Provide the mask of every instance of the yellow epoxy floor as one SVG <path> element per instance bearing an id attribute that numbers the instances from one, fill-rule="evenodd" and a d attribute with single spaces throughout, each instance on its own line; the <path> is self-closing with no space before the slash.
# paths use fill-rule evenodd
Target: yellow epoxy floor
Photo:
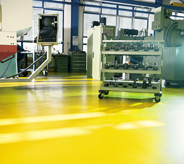
<path id="1" fill-rule="evenodd" d="M 83 74 L 67 74 L 59 73 L 49 74 L 48 79 L 40 76 L 34 83 L 0 83 L 0 164 L 184 164 L 184 88 L 171 87 L 169 88 L 163 88 L 163 96 L 160 103 L 155 103 L 153 94 L 141 93 L 130 93 L 112 92 L 102 100 L 98 99 L 98 91 L 102 82 L 89 79 Z"/>

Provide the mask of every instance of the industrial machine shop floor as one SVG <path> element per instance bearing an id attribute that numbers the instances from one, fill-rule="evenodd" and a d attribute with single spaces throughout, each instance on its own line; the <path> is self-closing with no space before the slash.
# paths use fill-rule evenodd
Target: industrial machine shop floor
<path id="1" fill-rule="evenodd" d="M 184 88 L 163 88 L 163 96 L 161 103 L 155 103 L 153 94 L 112 92 L 101 101 L 98 97 L 98 91 L 101 85 L 101 82 L 86 78 L 84 74 L 71 74 L 56 73 L 51 76 L 50 72 L 48 78 L 40 77 L 34 82 L 30 83 L 0 83 L 0 164 L 184 164 L 184 131 L 183 127 L 184 123 Z"/>

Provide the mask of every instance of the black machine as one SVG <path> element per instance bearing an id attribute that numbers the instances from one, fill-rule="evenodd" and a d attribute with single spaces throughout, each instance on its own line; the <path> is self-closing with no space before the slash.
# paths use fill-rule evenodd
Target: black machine
<path id="1" fill-rule="evenodd" d="M 39 31 L 38 42 L 57 42 L 57 31 L 58 25 L 57 27 L 58 22 L 58 18 L 57 15 L 41 15 L 41 18 L 39 20 Z"/>

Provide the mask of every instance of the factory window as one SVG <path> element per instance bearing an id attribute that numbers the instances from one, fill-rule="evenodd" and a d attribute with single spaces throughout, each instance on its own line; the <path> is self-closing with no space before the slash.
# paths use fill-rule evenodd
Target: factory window
<path id="1" fill-rule="evenodd" d="M 120 17 L 120 28 L 131 29 L 132 29 L 132 18 L 126 18 Z"/>
<path id="2" fill-rule="evenodd" d="M 106 7 L 115 8 L 118 6 L 116 5 L 110 4 L 102 3 L 102 6 Z"/>
<path id="3" fill-rule="evenodd" d="M 176 20 L 184 20 L 184 13 L 176 13 Z"/>
<path id="4" fill-rule="evenodd" d="M 102 9 L 102 14 L 105 14 L 116 15 L 116 10 L 108 9 Z"/>
<path id="5" fill-rule="evenodd" d="M 57 1 L 62 2 L 66 1 L 67 2 L 71 2 L 71 0 L 49 0 L 52 1 Z"/>
<path id="6" fill-rule="evenodd" d="M 121 6 L 120 4 L 119 8 L 121 9 L 125 9 L 132 10 L 133 8 L 134 7 L 126 6 Z"/>
<path id="7" fill-rule="evenodd" d="M 116 16 L 102 15 L 102 17 L 106 17 L 106 25 L 112 26 L 116 26 Z"/>
<path id="8" fill-rule="evenodd" d="M 94 8 L 90 7 L 85 7 L 85 11 L 97 13 L 100 13 L 100 9 L 98 8 L 92 7 Z"/>
<path id="9" fill-rule="evenodd" d="M 116 15 L 117 11 L 116 9 L 117 8 L 117 5 L 105 4 L 103 2 L 102 6 L 104 6 L 104 7 L 110 7 L 109 9 L 108 8 L 102 8 L 102 14 L 110 14 L 110 15 Z M 110 8 L 111 8 L 111 9 Z"/>
<path id="10" fill-rule="evenodd" d="M 84 14 L 84 25 L 83 32 L 83 36 L 87 36 L 87 32 L 89 28 L 90 30 L 92 23 L 90 22 L 95 21 L 99 21 L 99 15 L 93 14 Z"/>
<path id="11" fill-rule="evenodd" d="M 134 22 L 134 29 L 136 29 L 140 31 L 145 31 L 143 30 L 147 29 L 147 20 L 141 19 L 135 19 Z"/>
<path id="12" fill-rule="evenodd" d="M 83 45 L 83 51 L 87 52 L 87 45 Z"/>
<path id="13" fill-rule="evenodd" d="M 184 18 L 184 13 L 177 13 L 177 16 L 179 16 Z"/>
<path id="14" fill-rule="evenodd" d="M 42 1 L 32 1 L 33 8 L 34 7 L 42 7 Z"/>
<path id="15" fill-rule="evenodd" d="M 63 4 L 57 3 L 45 2 L 44 5 L 45 8 L 49 8 L 58 9 L 63 9 Z"/>
<path id="16" fill-rule="evenodd" d="M 124 16 L 128 16 L 132 17 L 132 12 L 128 11 L 119 10 L 119 15 Z"/>
<path id="17" fill-rule="evenodd" d="M 146 17 L 147 18 L 148 17 L 148 13 L 136 12 L 137 11 L 150 12 L 150 8 L 145 8 L 141 7 L 143 8 L 139 7 L 135 7 L 134 11 L 135 9 L 134 16 L 137 17 Z"/>
<path id="18" fill-rule="evenodd" d="M 27 50 L 31 51 L 32 52 L 36 50 L 37 50 L 37 44 L 35 43 L 24 43 L 23 46 L 24 49 Z M 20 44 L 19 43 L 19 45 L 20 45 Z M 30 54 L 30 56 L 31 56 L 31 55 Z"/>
<path id="19" fill-rule="evenodd" d="M 172 16 L 170 18 L 174 20 L 176 20 L 176 13 L 174 12 L 172 12 Z"/>
<path id="20" fill-rule="evenodd" d="M 154 30 L 152 30 L 152 23 L 154 20 L 154 14 L 149 14 L 149 20 L 148 33 L 153 35 L 154 34 Z"/>
<path id="21" fill-rule="evenodd" d="M 87 38 L 83 38 L 83 44 L 87 44 Z"/>
<path id="22" fill-rule="evenodd" d="M 84 9 L 84 11 L 93 12 L 101 13 L 100 12 L 100 8 L 95 7 L 91 7 L 85 6 Z M 85 4 L 89 5 L 100 6 L 100 3 L 92 2 L 87 2 L 86 0 Z"/>

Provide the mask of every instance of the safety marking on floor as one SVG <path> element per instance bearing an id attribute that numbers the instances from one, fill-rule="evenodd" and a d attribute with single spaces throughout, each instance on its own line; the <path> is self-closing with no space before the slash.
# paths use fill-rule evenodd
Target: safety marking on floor
<path id="1" fill-rule="evenodd" d="M 156 127 L 163 126 L 166 124 L 157 121 L 149 120 L 140 120 L 142 121 L 127 122 L 122 123 L 115 126 L 114 128 L 118 130 L 127 130 L 136 129 L 143 128 L 147 128 Z"/>
<path id="2" fill-rule="evenodd" d="M 88 113 L 72 114 L 55 115 L 49 116 L 44 116 L 34 117 L 18 118 L 12 119 L 14 118 L 10 119 L 0 119 L 0 126 L 10 125 L 23 124 L 33 123 L 46 122 L 52 122 L 56 121 L 71 120 L 84 119 L 95 118 L 102 117 L 106 116 L 106 114 L 102 112 L 96 112 L 92 113 Z"/>
<path id="3" fill-rule="evenodd" d="M 0 134 L 0 144 L 14 143 L 18 142 L 27 141 L 34 141 L 39 140 L 50 139 L 66 137 L 71 137 L 76 136 L 87 135 L 91 133 L 91 132 L 92 131 L 81 128 L 64 128 L 60 129 L 44 130 L 35 131 L 25 132 L 16 133 L 12 133 Z"/>

